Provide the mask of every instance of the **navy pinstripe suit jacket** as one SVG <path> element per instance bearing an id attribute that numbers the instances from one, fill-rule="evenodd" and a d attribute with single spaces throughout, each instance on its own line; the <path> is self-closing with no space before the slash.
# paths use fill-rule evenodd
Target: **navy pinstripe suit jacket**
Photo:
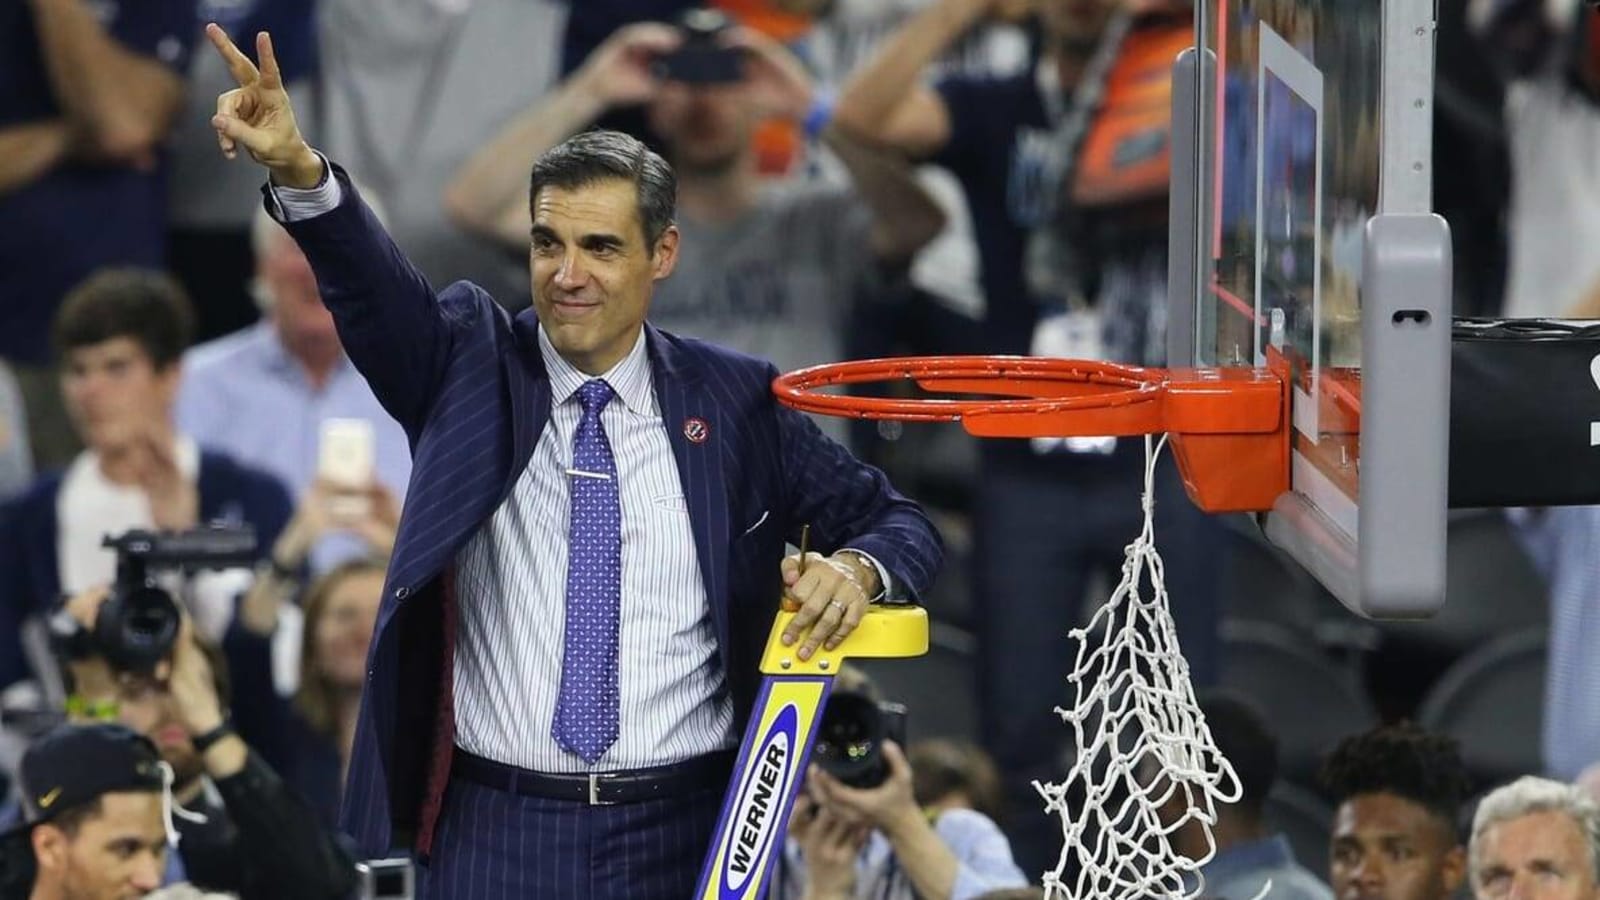
<path id="1" fill-rule="evenodd" d="M 308 256 L 348 354 L 410 438 L 414 465 L 369 658 L 369 671 L 343 809 L 343 825 L 369 855 L 408 845 L 426 855 L 448 771 L 453 735 L 450 676 L 455 615 L 450 567 L 458 550 L 509 495 L 549 416 L 550 393 L 531 310 L 513 318 L 476 285 L 459 281 L 437 294 L 382 230 L 342 170 L 333 166 L 345 198 L 337 209 L 287 227 Z M 882 474 L 822 435 L 809 419 L 776 403 L 770 389 L 772 365 L 701 342 L 646 328 L 654 383 L 685 494 L 720 651 L 742 728 L 759 681 L 755 666 L 782 592 L 778 566 L 785 546 L 809 522 L 816 548 L 827 553 L 847 544 L 873 555 L 887 568 L 899 594 L 913 601 L 928 587 L 942 561 L 942 545 L 934 527 L 916 505 L 895 492 Z M 694 417 L 710 426 L 703 442 L 689 441 L 683 424 Z"/>

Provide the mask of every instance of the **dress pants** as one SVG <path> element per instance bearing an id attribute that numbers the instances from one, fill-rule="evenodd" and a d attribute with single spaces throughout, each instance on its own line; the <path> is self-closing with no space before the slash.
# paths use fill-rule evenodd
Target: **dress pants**
<path id="1" fill-rule="evenodd" d="M 706 788 L 673 797 L 613 805 L 591 806 L 583 803 L 517 795 L 452 776 L 445 795 L 430 861 L 417 869 L 419 900 L 678 900 L 692 897 L 724 797 L 721 790 Z"/>

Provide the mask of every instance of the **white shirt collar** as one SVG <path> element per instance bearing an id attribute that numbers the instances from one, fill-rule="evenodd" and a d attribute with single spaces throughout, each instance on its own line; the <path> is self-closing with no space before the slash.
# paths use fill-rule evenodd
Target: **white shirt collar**
<path id="1" fill-rule="evenodd" d="M 639 414 L 654 415 L 658 413 L 651 381 L 651 368 L 646 346 L 645 331 L 641 328 L 634 345 L 626 356 L 599 377 L 606 382 L 629 410 Z M 558 405 L 568 402 L 583 384 L 593 378 L 575 367 L 555 349 L 542 325 L 538 329 L 538 341 L 545 366 L 551 381 L 552 403 Z"/>

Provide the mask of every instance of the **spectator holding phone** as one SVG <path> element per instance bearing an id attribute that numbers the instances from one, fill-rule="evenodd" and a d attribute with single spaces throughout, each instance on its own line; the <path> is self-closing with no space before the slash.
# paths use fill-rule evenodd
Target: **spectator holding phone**
<path id="1" fill-rule="evenodd" d="M 198 442 L 277 476 L 297 499 L 296 538 L 272 556 L 288 573 L 297 573 L 306 561 L 312 574 L 320 574 L 349 559 L 387 552 L 375 529 L 403 499 L 411 464 L 407 439 L 346 356 L 306 257 L 280 225 L 258 206 L 251 233 L 256 260 L 254 291 L 263 316 L 256 325 L 193 348 L 187 354 L 174 412 L 180 427 Z"/>

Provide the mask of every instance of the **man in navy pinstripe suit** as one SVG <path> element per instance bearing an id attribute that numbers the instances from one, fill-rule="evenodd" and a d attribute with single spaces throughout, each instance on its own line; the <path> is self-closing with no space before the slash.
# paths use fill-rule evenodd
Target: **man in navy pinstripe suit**
<path id="1" fill-rule="evenodd" d="M 423 864 L 419 892 L 426 897 L 682 898 L 690 894 L 715 821 L 740 728 L 754 697 L 762 639 L 784 591 L 803 604 L 790 635 L 803 657 L 848 635 L 871 602 L 909 602 L 927 588 L 943 556 L 938 536 L 922 512 L 803 417 L 773 402 L 770 364 L 653 329 L 644 322 L 654 281 L 670 276 L 677 254 L 673 173 L 661 159 L 624 134 L 591 131 L 555 148 L 535 162 L 530 190 L 532 311 L 511 318 L 474 284 L 456 283 L 437 295 L 376 223 L 343 171 L 309 148 L 298 131 L 265 34 L 257 36 L 258 69 L 214 24 L 207 31 L 241 86 L 219 98 L 214 126 L 226 156 L 243 149 L 271 172 L 265 202 L 307 253 L 350 356 L 410 438 L 415 466 L 377 625 L 345 802 L 345 823 L 368 854 L 409 846 Z M 803 569 L 783 549 L 804 523 L 824 550 Z"/>

